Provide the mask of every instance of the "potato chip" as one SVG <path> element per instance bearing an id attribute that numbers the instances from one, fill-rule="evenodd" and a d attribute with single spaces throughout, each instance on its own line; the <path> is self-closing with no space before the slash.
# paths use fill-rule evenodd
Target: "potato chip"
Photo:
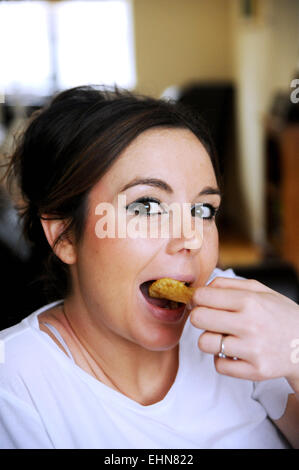
<path id="1" fill-rule="evenodd" d="M 170 278 L 163 278 L 153 282 L 149 288 L 149 296 L 157 298 L 165 298 L 170 300 L 187 304 L 191 299 L 196 288 L 186 286 L 184 282 L 175 280 Z"/>

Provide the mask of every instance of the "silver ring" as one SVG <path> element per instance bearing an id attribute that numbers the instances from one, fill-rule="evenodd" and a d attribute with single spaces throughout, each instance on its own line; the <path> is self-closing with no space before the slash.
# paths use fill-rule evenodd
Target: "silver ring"
<path id="1" fill-rule="evenodd" d="M 227 358 L 227 357 L 224 351 L 224 340 L 225 336 L 223 335 L 222 334 L 220 348 L 220 352 L 218 353 L 218 357 L 221 358 Z M 238 357 L 235 356 L 231 358 L 235 361 L 238 360 Z"/>
<path id="2" fill-rule="evenodd" d="M 224 337 L 222 334 L 220 348 L 220 352 L 218 353 L 218 357 L 221 358 L 226 358 L 226 356 L 224 352 Z"/>

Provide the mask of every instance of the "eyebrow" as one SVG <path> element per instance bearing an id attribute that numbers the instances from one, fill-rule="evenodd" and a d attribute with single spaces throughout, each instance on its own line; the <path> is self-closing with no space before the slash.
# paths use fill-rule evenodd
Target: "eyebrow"
<path id="1" fill-rule="evenodd" d="M 139 185 L 145 185 L 155 187 L 163 190 L 170 194 L 171 193 L 173 193 L 173 189 L 164 181 L 160 179 L 154 178 L 135 178 L 135 179 L 128 183 L 122 188 L 120 192 L 122 192 L 132 187 Z M 198 196 L 205 195 L 219 195 L 221 198 L 221 192 L 219 188 L 217 187 L 206 186 L 206 187 L 202 189 L 198 195 Z"/>

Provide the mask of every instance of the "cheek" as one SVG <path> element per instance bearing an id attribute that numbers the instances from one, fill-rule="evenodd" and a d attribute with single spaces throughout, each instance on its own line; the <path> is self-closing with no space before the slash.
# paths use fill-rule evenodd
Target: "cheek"
<path id="1" fill-rule="evenodd" d="M 212 263 L 214 262 L 216 263 L 218 259 L 219 241 L 218 230 L 216 225 L 215 222 L 208 222 L 203 232 L 203 245 L 209 253 L 207 253 Z"/>
<path id="2" fill-rule="evenodd" d="M 146 240 L 118 239 L 103 239 L 91 238 L 88 244 L 86 239 L 85 244 L 80 253 L 76 267 L 78 283 L 77 284 L 78 290 L 85 301 L 94 312 L 101 311 L 103 316 L 106 320 L 110 318 L 126 321 L 125 319 L 135 315 L 137 306 L 136 301 L 136 295 L 140 281 L 139 275 L 144 269 L 146 265 L 150 263 L 156 252 L 157 248 L 153 248 L 153 244 Z"/>
<path id="3" fill-rule="evenodd" d="M 201 283 L 203 284 L 207 281 L 217 264 L 218 260 L 219 243 L 218 238 L 218 231 L 215 223 L 209 223 L 204 226 L 203 235 L 203 241 L 201 249 L 198 254 L 198 262 L 200 267 L 201 275 Z"/>
<path id="4" fill-rule="evenodd" d="M 132 254 L 127 245 L 115 239 L 101 239 L 93 238 L 86 241 L 81 248 L 79 257 L 77 259 L 77 268 L 78 288 L 81 294 L 92 308 L 96 310 L 100 305 L 102 313 L 113 311 L 117 315 L 121 307 L 123 309 L 130 297 L 132 281 L 134 274 L 135 259 L 132 259 Z M 131 260 L 127 261 L 130 253 Z M 118 302 L 121 297 L 122 302 Z"/>
<path id="5" fill-rule="evenodd" d="M 87 228 L 85 234 L 84 241 L 79 251 L 77 267 L 82 280 L 83 275 L 94 288 L 100 285 L 111 290 L 116 285 L 119 291 L 123 289 L 127 292 L 133 288 L 139 273 L 155 254 L 157 250 L 157 240 L 156 243 L 146 239 L 116 238 L 99 238 L 95 235 L 95 231 Z"/>

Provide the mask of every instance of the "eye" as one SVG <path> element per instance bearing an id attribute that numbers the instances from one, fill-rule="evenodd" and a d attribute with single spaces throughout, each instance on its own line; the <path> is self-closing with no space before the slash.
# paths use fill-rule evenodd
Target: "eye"
<path id="1" fill-rule="evenodd" d="M 130 213 L 128 214 L 137 215 L 146 215 L 144 216 L 156 215 L 165 213 L 165 209 L 164 209 L 162 204 L 161 201 L 151 198 L 141 198 L 126 206 L 126 210 Z"/>
<path id="2" fill-rule="evenodd" d="M 193 217 L 198 217 L 204 219 L 210 219 L 214 218 L 217 212 L 217 208 L 216 208 L 210 204 L 202 203 L 196 203 L 191 209 L 191 213 Z"/>

